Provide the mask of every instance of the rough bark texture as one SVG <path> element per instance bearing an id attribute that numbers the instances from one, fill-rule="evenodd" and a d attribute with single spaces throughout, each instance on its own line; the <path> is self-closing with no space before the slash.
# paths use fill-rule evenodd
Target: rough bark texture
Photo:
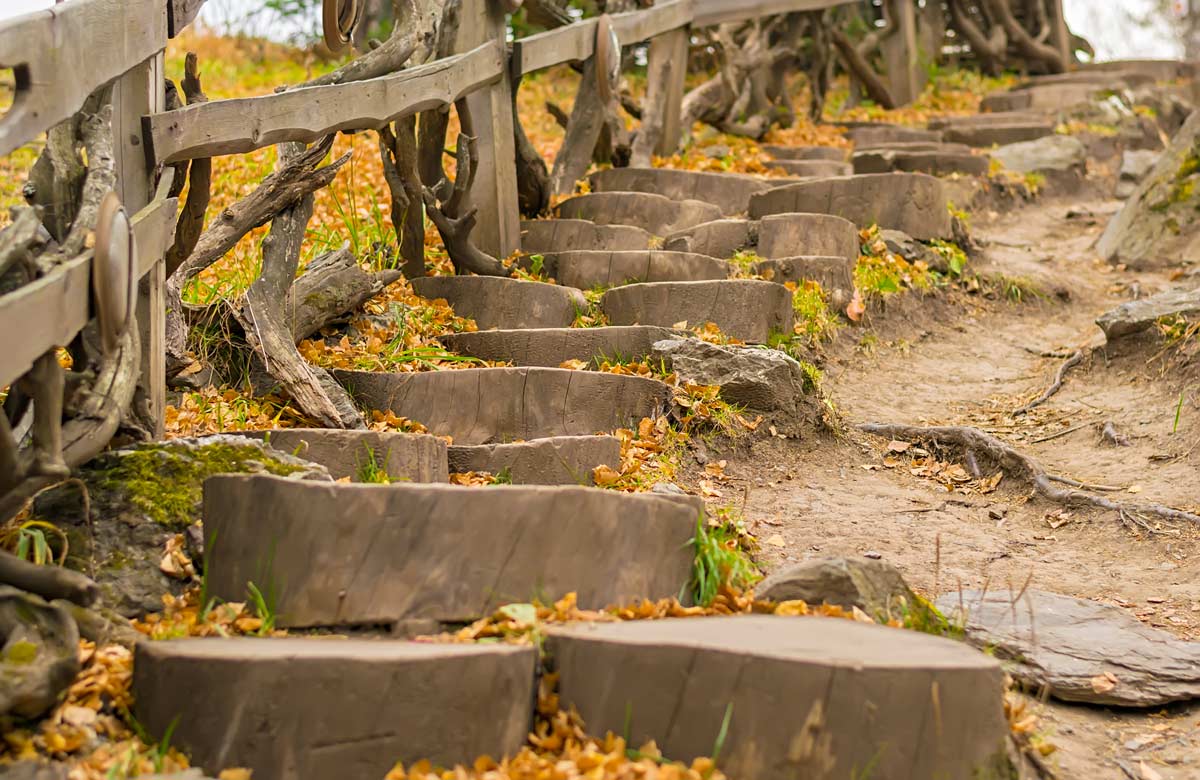
<path id="1" fill-rule="evenodd" d="M 177 221 L 174 243 L 166 255 L 166 274 L 171 275 L 192 254 L 203 230 L 205 216 L 210 200 L 212 169 L 212 158 L 200 158 L 191 160 L 188 169 L 188 194 Z M 204 93 L 201 85 L 196 54 L 190 51 L 185 57 L 185 75 L 181 85 L 188 105 L 207 102 L 208 98 Z M 173 188 L 182 188 L 184 179 L 181 171 L 177 168 Z"/>

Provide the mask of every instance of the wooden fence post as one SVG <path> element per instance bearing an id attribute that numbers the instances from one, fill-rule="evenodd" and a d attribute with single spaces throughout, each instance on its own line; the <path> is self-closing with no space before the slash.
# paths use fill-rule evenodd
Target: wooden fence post
<path id="1" fill-rule="evenodd" d="M 520 230 L 515 161 L 515 146 L 510 83 L 508 78 L 502 76 L 498 81 L 467 96 L 478 141 L 479 164 L 473 189 L 470 196 L 471 204 L 479 209 L 478 224 L 471 236 L 479 249 L 500 259 L 506 258 L 520 247 Z M 489 41 L 498 41 L 502 46 L 506 39 L 506 18 L 497 0 L 463 0 L 456 53 L 467 52 Z"/>
<path id="2" fill-rule="evenodd" d="M 163 53 L 159 53 L 126 73 L 115 82 L 113 100 L 114 154 L 118 193 L 125 208 L 131 215 L 149 202 L 154 194 L 154 171 L 149 169 L 142 134 L 142 116 L 165 109 Z M 137 316 L 141 346 L 141 385 L 155 428 L 152 432 L 156 438 L 162 438 L 165 403 L 165 268 L 162 257 L 158 257 L 152 270 L 141 279 L 137 304 Z M 165 4 L 161 13 L 166 14 Z"/>
<path id="3" fill-rule="evenodd" d="M 648 58 L 648 88 L 643 107 L 643 120 L 632 151 L 632 166 L 647 167 L 651 164 L 651 155 L 672 156 L 678 149 L 683 130 L 681 123 L 682 102 L 684 94 L 690 39 L 690 29 L 686 27 L 670 31 L 653 39 L 650 44 Z"/>

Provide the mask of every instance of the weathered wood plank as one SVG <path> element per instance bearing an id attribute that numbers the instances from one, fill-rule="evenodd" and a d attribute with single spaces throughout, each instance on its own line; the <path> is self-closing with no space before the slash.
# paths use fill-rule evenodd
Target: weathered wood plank
<path id="1" fill-rule="evenodd" d="M 593 55 L 597 20 L 592 19 L 521 39 L 513 43 L 513 69 L 523 75 L 567 62 L 586 60 Z M 612 23 L 623 46 L 635 44 L 688 25 L 693 15 L 692 0 L 671 0 L 645 10 L 612 15 Z"/>
<path id="2" fill-rule="evenodd" d="M 64 263 L 49 274 L 0 298 L 0 332 L 21 335 L 7 340 L 0 354 L 0 387 L 6 387 L 31 368 L 35 359 L 51 348 L 68 344 L 87 324 L 92 314 L 90 308 L 92 255 L 90 251 Z M 157 199 L 133 216 L 132 222 L 141 260 L 139 274 L 154 266 L 145 257 L 161 257 L 172 240 L 177 199 Z"/>
<path id="3" fill-rule="evenodd" d="M 167 8 L 168 18 L 168 36 L 173 39 L 195 19 L 206 0 L 168 0 Z"/>
<path id="4" fill-rule="evenodd" d="M 285 141 L 310 142 L 335 131 L 376 129 L 397 118 L 451 103 L 464 95 L 501 79 L 504 72 L 504 47 L 500 41 L 491 41 L 469 52 L 412 69 L 379 78 L 345 84 L 302 88 L 260 97 L 210 101 L 167 112 L 151 114 L 143 118 L 143 134 L 147 141 L 147 152 L 153 164 L 169 163 L 191 158 L 243 153 Z"/>
<path id="5" fill-rule="evenodd" d="M 470 205 L 478 209 L 478 221 L 472 235 L 474 246 L 494 257 L 503 259 L 520 247 L 520 231 L 511 86 L 509 78 L 500 78 L 493 83 L 466 96 L 477 139 L 478 163 L 472 188 L 468 198 Z M 507 26 L 504 12 L 494 0 L 465 0 L 461 10 L 461 20 L 456 47 L 458 51 L 479 50 L 474 47 L 498 47 L 502 54 L 497 69 L 505 73 L 504 43 Z"/>
<path id="6" fill-rule="evenodd" d="M 167 38 L 166 13 L 162 0 L 77 0 L 0 22 L 0 51 L 4 65 L 14 68 L 18 85 L 13 107 L 0 120 L 0 155 L 8 154 L 46 130 L 73 115 L 91 92 L 164 49 Z"/>
<path id="7" fill-rule="evenodd" d="M 784 13 L 820 10 L 848 4 L 858 0 L 695 0 L 693 26 L 700 27 L 745 20 Z"/>

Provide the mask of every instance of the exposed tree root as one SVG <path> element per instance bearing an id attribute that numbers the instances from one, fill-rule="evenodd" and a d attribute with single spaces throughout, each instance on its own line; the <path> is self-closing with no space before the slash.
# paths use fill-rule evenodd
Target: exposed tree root
<path id="1" fill-rule="evenodd" d="M 1054 486 L 1056 482 L 1082 488 L 1084 484 L 1048 473 L 1039 462 L 978 428 L 963 426 L 938 426 L 926 427 L 897 424 L 872 424 L 859 425 L 858 429 L 871 434 L 892 439 L 932 441 L 940 445 L 957 447 L 977 458 L 981 456 L 989 458 L 1011 476 L 1030 481 L 1036 492 L 1049 500 L 1064 504 L 1083 504 L 1117 512 L 1123 523 L 1153 532 L 1145 517 L 1150 516 L 1166 520 L 1200 523 L 1200 515 L 1160 505 L 1129 502 L 1120 502 L 1079 489 L 1065 489 Z"/>
<path id="2" fill-rule="evenodd" d="M 1061 364 L 1051 385 L 1039 396 L 1025 405 L 1015 410 L 1012 415 L 1016 416 L 1024 414 L 1044 403 L 1062 388 L 1066 373 L 1072 368 L 1082 362 L 1085 356 L 1083 350 L 1076 350 Z"/>

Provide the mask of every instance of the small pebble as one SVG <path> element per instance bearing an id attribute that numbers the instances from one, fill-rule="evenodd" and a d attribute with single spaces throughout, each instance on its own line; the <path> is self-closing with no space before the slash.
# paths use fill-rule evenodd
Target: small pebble
<path id="1" fill-rule="evenodd" d="M 864 553 L 864 557 L 877 560 L 882 559 L 883 555 L 876 551 L 868 551 Z"/>

